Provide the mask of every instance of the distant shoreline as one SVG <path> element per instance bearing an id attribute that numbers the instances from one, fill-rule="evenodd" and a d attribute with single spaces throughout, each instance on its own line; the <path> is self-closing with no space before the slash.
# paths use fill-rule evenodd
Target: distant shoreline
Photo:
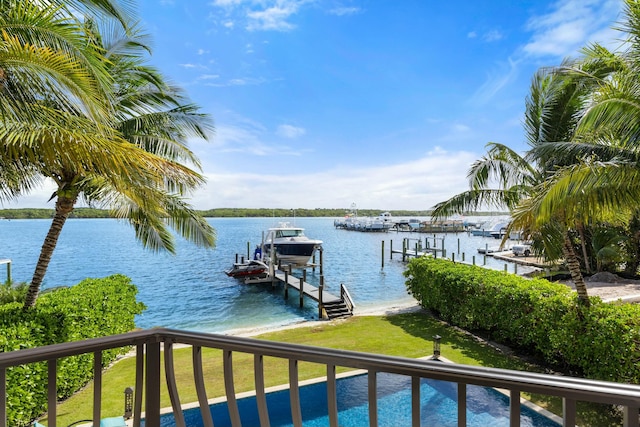
<path id="1" fill-rule="evenodd" d="M 292 209 L 278 208 L 217 208 L 206 210 L 195 210 L 205 218 L 256 218 L 263 217 L 267 218 L 310 217 L 322 217 L 333 218 L 346 216 L 347 209 L 322 208 L 307 209 L 303 208 Z M 0 209 L 0 219 L 51 219 L 54 214 L 54 209 L 32 208 L 17 208 L 15 209 Z M 374 217 L 383 212 L 388 212 L 395 217 L 427 217 L 431 215 L 432 210 L 395 210 L 373 209 L 358 209 L 358 215 L 364 217 Z M 108 210 L 104 209 L 84 208 L 75 208 L 68 218 L 113 218 Z M 468 212 L 465 216 L 481 216 L 504 215 L 504 212 Z"/>

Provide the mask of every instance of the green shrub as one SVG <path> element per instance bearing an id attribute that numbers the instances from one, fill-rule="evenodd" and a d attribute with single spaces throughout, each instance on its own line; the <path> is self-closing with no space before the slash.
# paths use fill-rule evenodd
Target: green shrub
<path id="1" fill-rule="evenodd" d="M 543 279 L 526 279 L 512 274 L 425 257 L 411 260 L 405 272 L 407 289 L 423 306 L 445 321 L 465 329 L 486 334 L 493 340 L 503 343 L 543 358 L 549 364 L 565 367 L 586 377 L 613 381 L 638 383 L 640 379 L 640 367 L 637 363 L 640 358 L 640 306 L 629 304 L 608 304 L 595 297 L 591 297 L 591 306 L 587 308 L 578 303 L 575 293 L 566 286 L 549 282 Z"/>
<path id="2" fill-rule="evenodd" d="M 25 300 L 26 294 L 28 288 L 28 284 L 26 283 L 13 284 L 9 282 L 4 282 L 6 283 L 0 284 L 0 305 L 9 303 L 14 302 L 22 302 Z"/>
<path id="3" fill-rule="evenodd" d="M 135 328 L 134 317 L 145 309 L 144 305 L 136 300 L 137 289 L 126 276 L 115 275 L 101 279 L 87 279 L 72 287 L 60 289 L 40 296 L 34 309 L 23 311 L 21 302 L 11 303 L 0 306 L 0 352 L 5 352 L 128 332 Z M 47 368 L 45 363 L 38 363 L 7 369 L 7 410 L 8 426 L 24 426 L 47 409 Z M 57 399 L 64 399 L 88 383 L 93 378 L 93 356 L 89 354 L 57 360 Z M 107 365 L 126 349 L 103 351 L 103 366 Z"/>

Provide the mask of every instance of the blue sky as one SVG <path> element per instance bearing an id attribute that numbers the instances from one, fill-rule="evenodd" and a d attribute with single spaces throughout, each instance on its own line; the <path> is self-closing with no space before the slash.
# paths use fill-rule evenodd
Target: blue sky
<path id="1" fill-rule="evenodd" d="M 502 142 L 520 151 L 527 149 L 521 125 L 525 100 L 532 75 L 539 67 L 557 65 L 566 57 L 575 57 L 581 47 L 595 40 L 613 48 L 621 34 L 610 28 L 621 19 L 622 0 L 448 0 L 138 0 L 138 15 L 152 38 L 152 63 L 183 88 L 215 120 L 216 132 L 210 142 L 191 141 L 191 147 L 201 159 L 208 184 L 193 194 L 191 204 L 198 209 L 263 207 L 268 208 L 347 208 L 354 202 L 360 208 L 422 210 L 467 189 L 466 173 L 471 163 L 482 155 L 487 141 Z M 52 190 L 45 188 L 6 207 L 43 207 Z"/>

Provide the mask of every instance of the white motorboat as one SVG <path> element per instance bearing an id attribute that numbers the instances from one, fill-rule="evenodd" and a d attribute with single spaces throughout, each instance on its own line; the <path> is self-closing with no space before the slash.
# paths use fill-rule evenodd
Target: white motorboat
<path id="1" fill-rule="evenodd" d="M 269 229 L 263 243 L 263 256 L 270 257 L 273 261 L 294 266 L 301 266 L 306 265 L 315 252 L 321 247 L 323 241 L 319 240 L 311 239 L 304 234 L 304 229 L 299 227 L 292 226 L 287 223 L 280 223 L 278 227 L 274 227 Z"/>

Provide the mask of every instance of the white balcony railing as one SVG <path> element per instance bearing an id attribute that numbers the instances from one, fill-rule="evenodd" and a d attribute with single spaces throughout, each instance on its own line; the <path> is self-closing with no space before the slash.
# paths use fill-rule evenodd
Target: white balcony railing
<path id="1" fill-rule="evenodd" d="M 253 354 L 256 397 L 261 426 L 269 426 L 269 417 L 266 404 L 263 360 L 265 356 L 288 360 L 291 410 L 294 426 L 302 426 L 298 380 L 298 362 L 313 362 L 326 366 L 328 404 L 326 409 L 331 426 L 338 426 L 336 387 L 336 367 L 358 368 L 368 371 L 369 424 L 377 427 L 376 373 L 391 373 L 409 376 L 412 380 L 412 426 L 420 426 L 420 378 L 428 378 L 456 383 L 458 390 L 458 426 L 466 426 L 466 386 L 471 385 L 494 387 L 508 390 L 510 398 L 510 426 L 520 426 L 520 394 L 526 392 L 561 397 L 563 401 L 563 426 L 576 426 L 576 401 L 596 402 L 622 406 L 624 413 L 624 427 L 639 427 L 640 386 L 500 369 L 456 365 L 430 361 L 266 341 L 246 338 L 164 329 L 153 329 L 120 335 L 9 352 L 0 354 L 0 427 L 7 427 L 6 394 L 7 369 L 13 366 L 45 361 L 48 365 L 48 427 L 56 427 L 56 361 L 61 358 L 80 354 L 93 353 L 95 368 L 93 414 L 94 425 L 98 425 L 101 417 L 102 371 L 102 351 L 113 348 L 133 346 L 136 350 L 136 378 L 133 415 L 133 426 L 140 427 L 142 412 L 142 397 L 144 389 L 145 425 L 151 427 L 160 425 L 161 346 L 164 347 L 164 369 L 177 427 L 184 427 L 185 423 L 174 375 L 173 348 L 175 344 L 186 344 L 192 347 L 195 386 L 205 427 L 213 427 L 204 380 L 202 348 L 222 349 L 224 378 L 227 402 L 233 426 L 241 426 L 233 377 L 233 353 Z"/>

